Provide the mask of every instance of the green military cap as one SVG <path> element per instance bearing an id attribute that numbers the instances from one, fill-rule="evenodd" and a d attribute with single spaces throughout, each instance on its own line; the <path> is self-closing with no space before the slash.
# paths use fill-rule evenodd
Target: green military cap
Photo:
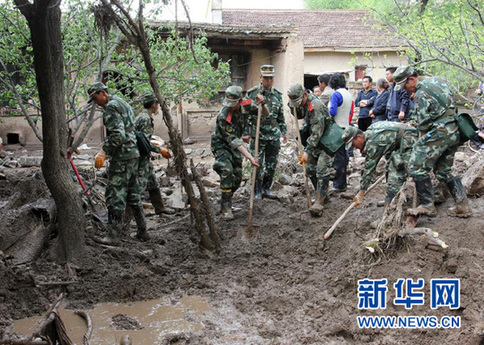
<path id="1" fill-rule="evenodd" d="M 88 103 L 92 102 L 92 96 L 98 92 L 103 90 L 107 90 L 107 87 L 101 82 L 97 82 L 93 84 L 88 88 L 88 94 L 90 99 L 89 99 Z"/>
<path id="2" fill-rule="evenodd" d="M 262 65 L 260 68 L 260 70 L 261 76 L 266 77 L 273 77 L 275 74 L 274 65 Z"/>
<path id="3" fill-rule="evenodd" d="M 348 126 L 344 131 L 344 132 L 341 138 L 346 145 L 346 149 L 348 150 L 352 145 L 353 140 L 355 139 L 358 134 L 358 128 L 357 128 L 353 126 Z"/>
<path id="4" fill-rule="evenodd" d="M 157 98 L 156 97 L 153 93 L 149 93 L 142 96 L 142 101 L 143 105 L 154 102 L 158 102 Z"/>
<path id="5" fill-rule="evenodd" d="M 301 84 L 296 84 L 291 85 L 287 93 L 288 96 L 290 100 L 289 102 L 289 106 L 292 107 L 297 107 L 301 105 L 302 99 L 305 92 L 305 90 Z"/>
<path id="6" fill-rule="evenodd" d="M 225 98 L 223 102 L 223 105 L 229 107 L 233 107 L 237 105 L 242 97 L 242 93 L 243 91 L 241 87 L 239 86 L 231 86 L 226 89 L 225 94 Z"/>
<path id="7" fill-rule="evenodd" d="M 407 80 L 409 76 L 411 76 L 414 72 L 414 68 L 410 66 L 406 65 L 397 68 L 393 75 L 394 79 L 396 83 L 395 87 L 395 91 L 399 90 L 403 87 Z"/>

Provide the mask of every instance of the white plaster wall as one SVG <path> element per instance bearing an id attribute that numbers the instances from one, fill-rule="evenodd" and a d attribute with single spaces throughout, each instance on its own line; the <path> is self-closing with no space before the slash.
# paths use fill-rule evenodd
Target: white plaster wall
<path id="1" fill-rule="evenodd" d="M 324 73 L 330 73 L 338 71 L 350 71 L 350 81 L 354 81 L 355 77 L 354 70 L 355 66 L 367 65 L 366 74 L 370 75 L 375 80 L 381 77 L 385 77 L 385 70 L 387 67 L 398 66 L 407 63 L 406 58 L 400 56 L 395 52 L 390 51 L 386 52 L 370 52 L 368 56 L 363 55 L 366 53 L 359 53 L 351 54 L 351 52 L 306 52 L 305 56 L 304 73 L 318 75 Z"/>

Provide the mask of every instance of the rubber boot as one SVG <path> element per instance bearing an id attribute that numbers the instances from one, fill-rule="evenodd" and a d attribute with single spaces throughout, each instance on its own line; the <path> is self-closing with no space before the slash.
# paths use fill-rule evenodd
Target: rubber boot
<path id="1" fill-rule="evenodd" d="M 322 214 L 324 207 L 324 201 L 326 197 L 328 189 L 329 183 L 329 179 L 318 179 L 316 191 L 316 198 L 315 202 L 309 210 L 312 216 L 320 217 Z"/>
<path id="2" fill-rule="evenodd" d="M 222 219 L 227 221 L 232 220 L 235 218 L 233 215 L 231 207 L 232 201 L 232 192 L 222 192 L 221 201 L 221 211 Z"/>
<path id="3" fill-rule="evenodd" d="M 469 205 L 467 196 L 460 177 L 455 177 L 447 181 L 447 185 L 453 197 L 456 204 L 455 206 L 448 209 L 447 214 L 450 216 L 464 218 L 470 217 L 472 215 L 472 211 Z"/>
<path id="4" fill-rule="evenodd" d="M 154 208 L 157 215 L 166 214 L 171 215 L 176 213 L 176 212 L 173 208 L 165 207 L 163 201 L 162 197 L 161 192 L 159 188 L 155 188 L 148 191 L 149 192 L 150 200 Z"/>
<path id="5" fill-rule="evenodd" d="M 266 197 L 270 199 L 277 199 L 277 197 L 270 189 L 273 181 L 273 177 L 265 176 L 263 180 L 262 187 L 262 193 L 263 197 Z"/>
<path id="6" fill-rule="evenodd" d="M 386 207 L 389 206 L 396 195 L 397 194 L 393 191 L 387 190 L 387 192 L 386 196 L 384 200 L 381 200 L 377 202 L 377 207 L 382 207 L 382 206 Z"/>
<path id="7" fill-rule="evenodd" d="M 258 200 L 262 199 L 261 186 L 261 181 L 258 179 L 256 179 L 254 187 L 254 199 L 258 199 Z"/>
<path id="8" fill-rule="evenodd" d="M 123 226 L 124 215 L 124 211 L 120 210 L 108 209 L 108 231 L 107 235 L 103 238 L 98 241 L 101 243 L 107 245 L 111 245 L 116 246 L 120 245 L 120 233 Z"/>
<path id="9" fill-rule="evenodd" d="M 142 206 L 140 205 L 135 206 L 131 205 L 132 211 L 133 209 L 133 213 L 137 226 L 137 232 L 136 236 L 139 240 L 144 242 L 149 241 L 150 237 L 147 231 L 147 227 L 143 210 Z"/>
<path id="10" fill-rule="evenodd" d="M 432 183 L 430 177 L 426 175 L 426 177 L 416 179 L 414 178 L 419 203 L 417 208 L 412 208 L 407 210 L 407 214 L 412 216 L 416 216 L 425 215 L 431 217 L 436 217 L 436 210 L 434 204 L 434 199 Z"/>

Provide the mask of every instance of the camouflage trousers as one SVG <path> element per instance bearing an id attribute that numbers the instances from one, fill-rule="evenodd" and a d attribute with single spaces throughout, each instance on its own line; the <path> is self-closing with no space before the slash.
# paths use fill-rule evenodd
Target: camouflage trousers
<path id="1" fill-rule="evenodd" d="M 242 157 L 237 157 L 233 155 L 228 151 L 223 149 L 220 149 L 214 152 L 215 160 L 213 167 L 214 171 L 220 176 L 220 187 L 222 192 L 226 192 L 230 191 L 235 192 L 239 187 L 241 183 L 242 179 Z"/>
<path id="2" fill-rule="evenodd" d="M 306 170 L 307 175 L 309 178 L 314 177 L 318 179 L 329 179 L 334 173 L 333 162 L 334 158 L 328 154 L 322 149 L 316 157 L 311 154 L 308 154 L 308 158 Z"/>
<path id="3" fill-rule="evenodd" d="M 257 179 L 261 181 L 264 177 L 273 178 L 277 167 L 278 161 L 278 157 L 280 149 L 281 144 L 279 138 L 272 140 L 259 140 L 258 156 L 259 166 L 257 170 Z M 250 147 L 252 156 L 254 155 L 255 149 L 255 138 L 252 138 Z"/>
<path id="4" fill-rule="evenodd" d="M 393 151 L 387 158 L 386 171 L 387 175 L 386 179 L 387 183 L 387 194 L 395 196 L 398 193 L 408 177 L 408 165 L 412 152 L 413 146 L 417 140 L 417 133 L 406 132 L 401 140 L 400 149 Z"/>
<path id="5" fill-rule="evenodd" d="M 444 124 L 438 123 L 428 132 L 419 139 L 415 144 L 409 162 L 409 172 L 411 177 L 416 178 L 422 178 L 428 176 L 432 170 L 438 180 L 445 182 L 453 178 L 452 169 L 455 153 L 460 143 L 460 137 L 457 126 L 455 122 Z"/>
<path id="6" fill-rule="evenodd" d="M 127 204 L 133 206 L 141 205 L 141 192 L 138 181 L 138 171 L 139 159 L 137 158 L 126 160 L 111 160 L 108 170 L 108 181 L 105 193 L 106 203 L 107 208 L 113 210 L 124 211 Z"/>
<path id="7" fill-rule="evenodd" d="M 139 160 L 138 177 L 138 181 L 141 192 L 142 195 L 145 190 L 151 190 L 159 188 L 151 159 L 148 157 L 140 157 Z"/>

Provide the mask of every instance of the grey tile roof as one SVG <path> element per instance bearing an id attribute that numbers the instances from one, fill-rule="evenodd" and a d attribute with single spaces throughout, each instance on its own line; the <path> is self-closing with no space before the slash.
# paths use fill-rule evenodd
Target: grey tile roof
<path id="1" fill-rule="evenodd" d="M 374 24 L 369 11 L 355 10 L 248 10 L 228 9 L 222 11 L 222 20 L 225 25 L 259 25 L 263 24 L 282 25 L 295 25 L 299 28 L 298 37 L 303 40 L 305 48 L 342 49 L 369 48 L 373 49 L 390 48 L 396 49 L 403 45 L 402 41 L 396 39 L 388 30 L 380 28 Z"/>

